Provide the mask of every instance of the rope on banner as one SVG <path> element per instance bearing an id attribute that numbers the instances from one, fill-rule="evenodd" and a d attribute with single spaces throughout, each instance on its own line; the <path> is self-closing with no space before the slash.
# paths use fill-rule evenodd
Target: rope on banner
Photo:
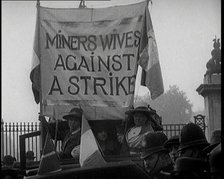
<path id="1" fill-rule="evenodd" d="M 79 8 L 87 8 L 87 6 L 85 4 L 85 0 L 81 0 L 79 6 Z"/>
<path id="2" fill-rule="evenodd" d="M 40 5 L 40 0 L 37 0 L 36 5 L 36 7 L 39 7 Z"/>

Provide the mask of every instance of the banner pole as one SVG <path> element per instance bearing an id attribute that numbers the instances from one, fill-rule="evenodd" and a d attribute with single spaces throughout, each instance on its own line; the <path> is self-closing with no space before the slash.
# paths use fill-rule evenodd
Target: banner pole
<path id="1" fill-rule="evenodd" d="M 40 37 L 40 2 L 41 1 L 37 0 L 36 6 L 37 10 L 37 20 L 38 28 L 37 26 L 38 30 L 38 33 L 37 31 L 38 35 L 38 44 L 39 54 L 40 70 L 40 90 L 39 94 L 40 102 L 40 114 L 42 117 L 43 113 L 42 107 L 43 105 L 42 99 L 42 95 L 41 80 L 42 82 L 41 77 L 41 52 Z"/>
<path id="2" fill-rule="evenodd" d="M 38 18 L 37 16 L 38 20 L 38 45 L 39 53 L 40 69 L 40 95 L 39 93 L 40 97 L 40 114 L 42 117 L 43 113 L 42 106 L 43 106 L 42 97 L 42 93 L 41 80 L 42 82 L 41 77 L 41 48 L 40 41 L 41 43 L 40 38 L 40 2 L 41 1 L 37 0 L 37 5 L 36 3 L 37 8 L 37 12 Z"/>
<path id="3" fill-rule="evenodd" d="M 41 46 L 40 42 L 41 44 L 40 37 L 40 0 L 37 0 L 36 5 L 37 11 L 37 15 L 38 33 L 37 31 L 38 35 L 38 44 L 39 54 L 40 70 L 40 89 L 39 93 L 40 105 L 40 111 L 39 116 L 43 116 L 43 106 L 42 95 L 41 80 L 42 82 L 41 77 L 42 79 L 41 74 Z M 40 122 L 41 126 L 41 135 L 40 140 L 41 152 L 44 147 L 45 142 L 46 134 L 47 131 L 45 129 L 42 121 Z"/>

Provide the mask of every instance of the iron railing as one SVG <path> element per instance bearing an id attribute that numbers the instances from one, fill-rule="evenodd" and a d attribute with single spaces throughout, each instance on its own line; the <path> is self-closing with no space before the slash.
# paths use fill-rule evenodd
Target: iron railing
<path id="1" fill-rule="evenodd" d="M 17 161 L 20 161 L 20 157 L 19 159 L 20 154 L 19 141 L 19 137 L 20 135 L 40 130 L 40 124 L 36 122 L 29 122 L 27 123 L 23 122 L 19 122 L 21 123 L 15 122 L 17 123 L 2 123 L 1 126 L 1 144 L 4 144 L 2 145 L 1 146 L 1 159 L 2 161 L 2 156 L 9 155 L 10 155 L 16 158 Z M 31 150 L 37 155 L 35 156 L 39 156 L 39 145 L 40 147 L 39 140 L 39 136 L 31 138 L 26 142 L 26 151 Z M 38 160 L 38 157 L 36 157 L 36 160 Z"/>
<path id="2" fill-rule="evenodd" d="M 1 145 L 2 143 L 1 147 L 1 160 L 3 159 L 2 157 L 6 155 L 11 155 L 16 158 L 17 161 L 21 161 L 20 156 L 20 147 L 19 136 L 25 134 L 37 131 L 40 131 L 40 123 L 36 122 L 30 122 L 26 123 L 24 122 L 22 123 L 2 123 L 1 126 Z M 38 161 L 40 160 L 40 153 L 41 149 L 40 140 L 40 136 L 35 136 L 26 139 L 25 151 L 32 150 L 36 156 L 35 160 Z M 163 131 L 167 136 L 169 138 L 175 135 L 179 135 L 182 128 L 185 124 L 164 124 L 163 127 Z M 57 146 L 57 151 L 60 151 L 61 143 L 59 142 Z"/>
<path id="3" fill-rule="evenodd" d="M 180 133 L 182 128 L 183 128 L 185 124 L 163 124 L 163 131 L 169 139 L 170 137 L 174 136 L 179 136 Z"/>

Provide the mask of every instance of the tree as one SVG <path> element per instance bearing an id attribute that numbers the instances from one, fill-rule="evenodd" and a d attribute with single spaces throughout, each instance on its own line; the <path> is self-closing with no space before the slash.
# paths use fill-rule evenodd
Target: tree
<path id="1" fill-rule="evenodd" d="M 155 109 L 160 116 L 162 116 L 162 123 L 165 124 L 180 124 L 187 123 L 189 122 L 191 118 L 193 113 L 192 110 L 192 105 L 186 96 L 186 93 L 180 90 L 179 89 L 176 85 L 174 85 L 169 87 L 170 89 L 165 93 L 159 97 L 157 99 L 153 100 L 150 99 L 150 95 L 148 94 L 142 97 L 138 96 L 135 98 L 135 102 L 137 103 L 145 101 L 148 104 L 154 109 Z"/>

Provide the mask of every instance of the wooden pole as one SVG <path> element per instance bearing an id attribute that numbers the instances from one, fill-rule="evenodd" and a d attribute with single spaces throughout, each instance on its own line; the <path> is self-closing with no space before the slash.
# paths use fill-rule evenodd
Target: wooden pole
<path id="1" fill-rule="evenodd" d="M 37 8 L 37 27 L 38 39 L 37 37 L 38 43 L 39 56 L 40 68 L 40 86 L 41 86 L 41 81 L 42 81 L 41 78 L 42 78 L 41 75 L 41 49 L 40 32 L 40 0 L 37 0 L 36 6 Z M 43 149 L 45 142 L 46 135 L 46 131 L 43 125 L 43 122 L 40 122 L 41 127 L 40 128 L 41 132 L 40 141 L 41 150 Z M 40 100 L 40 111 L 39 115 L 42 116 L 43 116 L 43 104 L 42 95 L 42 91 L 41 87 L 40 88 L 39 96 Z"/>

